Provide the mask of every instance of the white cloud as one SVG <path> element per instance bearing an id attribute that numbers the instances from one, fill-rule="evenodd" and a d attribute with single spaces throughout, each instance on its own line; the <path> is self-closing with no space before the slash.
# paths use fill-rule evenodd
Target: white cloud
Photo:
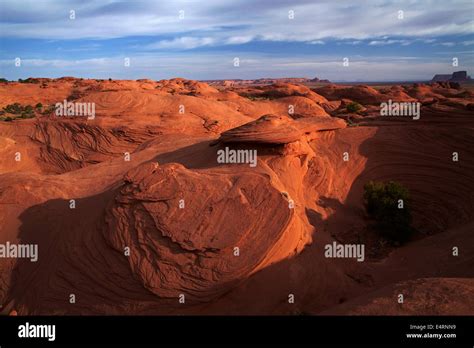
<path id="1" fill-rule="evenodd" d="M 145 46 L 145 48 L 150 49 L 191 49 L 204 46 L 209 46 L 215 44 L 216 40 L 211 37 L 180 37 L 170 40 L 162 40 Z"/>
<path id="2" fill-rule="evenodd" d="M 163 49 L 169 49 L 184 50 L 196 48 L 205 46 L 228 45 L 237 45 L 247 43 L 253 40 L 255 38 L 252 36 L 234 36 L 227 38 L 222 38 L 221 35 L 217 35 L 213 37 L 196 37 L 186 36 L 175 38 L 171 40 L 163 40 L 147 45 L 143 47 L 148 50 Z M 142 48 L 137 45 L 136 48 Z"/>
<path id="3" fill-rule="evenodd" d="M 246 36 L 233 36 L 228 38 L 225 43 L 228 44 L 244 44 L 249 42 L 253 40 L 255 36 L 249 35 Z"/>
<path id="4" fill-rule="evenodd" d="M 56 59 L 21 59 L 22 68 L 28 69 L 31 68 L 39 68 L 43 67 L 58 68 L 60 69 L 65 68 L 74 68 L 82 66 L 86 68 L 94 66 L 95 67 L 104 67 L 110 65 L 111 59 L 109 58 L 95 58 L 91 59 L 74 60 Z M 5 60 L 0 60 L 0 66 L 5 67 L 14 67 L 15 61 L 12 59 L 7 59 Z M 121 61 L 123 65 L 123 57 Z"/>
<path id="5" fill-rule="evenodd" d="M 376 46 L 388 45 L 395 44 L 400 44 L 404 46 L 410 45 L 413 41 L 409 40 L 395 40 L 391 39 L 393 40 L 374 40 L 369 42 L 369 45 Z"/>
<path id="6" fill-rule="evenodd" d="M 133 49 L 132 67 L 123 69 L 123 57 L 110 57 L 85 60 L 23 60 L 22 69 L 8 68 L 1 71 L 8 78 L 35 76 L 65 75 L 122 78 L 135 78 L 140 77 L 161 78 L 179 76 L 194 78 L 244 78 L 290 76 L 316 76 L 318 71 L 324 71 L 324 75 L 318 77 L 336 80 L 420 79 L 432 77 L 427 75 L 446 71 L 440 63 L 422 65 L 415 59 L 386 60 L 351 60 L 351 69 L 341 69 L 341 57 L 315 57 L 312 61 L 298 56 L 298 52 L 281 52 L 271 55 L 242 52 L 230 52 L 230 47 L 218 54 L 180 55 L 178 51 L 206 47 L 243 44 L 254 41 L 288 41 L 322 45 L 334 40 L 340 45 L 356 45 L 367 44 L 371 46 L 398 45 L 406 46 L 416 42 L 451 47 L 456 44 L 445 35 L 469 35 L 474 33 L 473 0 L 458 0 L 455 6 L 444 1 L 430 1 L 428 7 L 426 0 L 406 0 L 398 1 L 376 0 L 357 2 L 350 0 L 277 0 L 270 2 L 247 0 L 236 0 L 225 2 L 221 0 L 129 1 L 110 0 L 106 2 L 70 0 L 26 0 L 22 2 L 15 0 L 0 0 L 0 38 L 36 38 L 55 40 L 129 38 L 144 36 L 151 38 L 146 46 L 130 45 L 123 49 Z M 78 41 L 77 49 L 64 44 L 65 49 L 54 54 L 85 50 Z M 473 67 L 472 60 L 463 59 L 463 71 Z M 237 56 L 241 59 L 239 69 L 233 68 L 232 59 Z M 13 60 L 0 61 L 1 67 L 12 67 Z M 457 45 L 469 46 L 474 43 L 469 37 Z M 295 18 L 289 21 L 288 14 L 289 9 L 295 10 Z M 76 10 L 76 20 L 69 19 L 70 9 Z M 397 19 L 399 9 L 404 10 L 404 20 Z M 102 56 L 102 50 L 94 49 L 94 56 Z M 184 10 L 185 18 L 179 19 L 179 10 Z M 165 56 L 161 51 L 169 51 Z M 35 53 L 32 57 L 41 57 Z"/>
<path id="7" fill-rule="evenodd" d="M 381 37 L 428 37 L 458 34 L 470 34 L 474 32 L 473 7 L 472 0 L 458 0 L 455 5 L 444 1 L 430 1 L 428 7 L 426 0 L 389 1 L 383 0 L 372 0 L 368 3 L 349 0 L 332 1 L 282 0 L 271 2 L 244 0 L 235 0 L 228 2 L 217 0 L 195 1 L 184 0 L 168 1 L 125 1 L 111 0 L 106 2 L 70 0 L 60 1 L 48 0 L 19 2 L 15 0 L 2 0 L 0 16 L 0 36 L 7 37 L 40 38 L 47 39 L 112 38 L 136 36 L 170 36 L 175 39 L 189 36 L 198 37 L 216 36 L 219 42 L 231 44 L 245 43 L 254 40 L 315 42 L 327 39 L 377 40 Z M 294 10 L 297 16 L 292 20 L 288 19 L 288 9 Z M 76 12 L 76 20 L 69 19 L 69 12 L 73 8 Z M 404 20 L 397 19 L 399 9 L 404 9 Z M 185 10 L 184 19 L 179 18 L 179 10 Z"/>
<path id="8" fill-rule="evenodd" d="M 446 47 L 451 47 L 455 46 L 455 43 L 453 42 L 445 42 L 438 44 Z"/>

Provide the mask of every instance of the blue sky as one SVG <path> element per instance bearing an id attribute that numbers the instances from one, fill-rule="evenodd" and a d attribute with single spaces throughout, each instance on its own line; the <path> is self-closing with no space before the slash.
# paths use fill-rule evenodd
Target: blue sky
<path id="1" fill-rule="evenodd" d="M 415 0 L 399 1 L 374 0 L 350 1 L 322 0 L 318 1 L 254 0 L 150 1 L 36 0 L 32 1 L 0 0 L 0 76 L 10 79 L 33 77 L 51 77 L 72 76 L 90 78 L 136 79 L 141 78 L 160 79 L 178 77 L 197 79 L 216 79 L 276 77 L 317 77 L 334 81 L 384 81 L 427 80 L 437 73 L 450 73 L 461 69 L 474 75 L 474 1 Z M 21 58 L 21 66 L 15 66 L 15 58 Z M 343 58 L 348 58 L 349 66 L 343 66 Z M 453 58 L 458 58 L 458 66 L 452 66 Z M 235 57 L 239 58 L 239 67 L 234 66 Z M 123 65 L 126 58 L 130 59 L 130 66 Z M 70 18 L 73 10 L 76 18 Z"/>

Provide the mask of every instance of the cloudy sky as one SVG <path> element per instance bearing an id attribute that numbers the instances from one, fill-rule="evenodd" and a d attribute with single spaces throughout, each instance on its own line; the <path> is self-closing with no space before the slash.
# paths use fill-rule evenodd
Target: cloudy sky
<path id="1" fill-rule="evenodd" d="M 278 77 L 316 77 L 338 81 L 393 81 L 430 79 L 434 74 L 465 70 L 474 76 L 474 1 L 418 0 L 395 1 L 379 0 L 292 0 L 190 0 L 186 1 L 110 0 L 0 0 L 0 76 L 8 79 L 69 76 L 97 78 L 132 79 L 143 78 L 160 79 L 178 77 L 197 79 L 216 79 Z M 15 65 L 15 58 L 21 58 L 20 66 Z M 458 66 L 453 66 L 453 58 L 457 58 Z M 349 63 L 344 67 L 344 57 Z M 235 66 L 235 57 L 240 63 Z"/>

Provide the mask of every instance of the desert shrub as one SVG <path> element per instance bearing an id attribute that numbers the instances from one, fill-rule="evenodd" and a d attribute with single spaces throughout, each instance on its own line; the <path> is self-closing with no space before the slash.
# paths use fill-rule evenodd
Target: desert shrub
<path id="1" fill-rule="evenodd" d="M 47 106 L 47 107 L 43 109 L 42 114 L 44 115 L 48 115 L 55 111 L 55 105 L 51 105 Z"/>
<path id="2" fill-rule="evenodd" d="M 43 107 L 42 103 L 37 103 L 35 107 L 37 109 L 42 108 Z"/>
<path id="3" fill-rule="evenodd" d="M 22 106 L 18 103 L 13 103 L 15 104 L 10 104 L 3 108 L 4 111 L 11 114 L 20 114 L 23 110 Z"/>
<path id="4" fill-rule="evenodd" d="M 4 78 L 0 78 L 0 83 L 8 83 L 9 81 L 8 80 Z"/>
<path id="5" fill-rule="evenodd" d="M 15 104 L 10 104 L 4 107 L 2 113 L 2 115 L 6 113 L 14 115 L 14 117 L 9 116 L 2 119 L 4 121 L 10 121 L 18 118 L 19 119 L 33 118 L 35 115 L 34 108 L 30 105 L 22 106 L 18 103 L 13 103 Z"/>
<path id="6" fill-rule="evenodd" d="M 392 242 L 402 243 L 407 241 L 414 231 L 411 225 L 411 212 L 409 192 L 404 186 L 399 183 L 391 181 L 387 183 L 371 181 L 364 186 L 364 199 L 367 212 L 371 218 L 375 220 L 375 228 L 382 237 Z M 403 207 L 399 206 L 403 203 Z"/>
<path id="7" fill-rule="evenodd" d="M 22 79 L 18 79 L 18 82 L 23 83 L 33 83 L 37 84 L 41 82 L 37 79 L 32 78 L 28 78 L 24 80 Z"/>
<path id="8" fill-rule="evenodd" d="M 347 104 L 346 108 L 348 112 L 355 113 L 359 112 L 362 108 L 362 107 L 359 103 L 355 102 L 350 102 L 352 103 Z"/>
<path id="9" fill-rule="evenodd" d="M 34 111 L 32 106 L 30 105 L 28 105 L 24 107 L 22 112 L 20 118 L 31 118 L 35 117 Z"/>

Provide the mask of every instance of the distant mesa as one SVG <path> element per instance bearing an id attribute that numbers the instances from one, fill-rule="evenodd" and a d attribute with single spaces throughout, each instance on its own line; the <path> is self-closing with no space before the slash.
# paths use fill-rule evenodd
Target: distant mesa
<path id="1" fill-rule="evenodd" d="M 274 84 L 279 82 L 286 83 L 303 83 L 308 81 L 310 79 L 306 78 L 260 78 L 262 79 L 257 79 L 253 81 L 257 84 Z"/>
<path id="2" fill-rule="evenodd" d="M 329 84 L 332 82 L 326 79 L 320 79 L 316 77 L 313 79 L 309 80 L 310 82 L 325 83 Z"/>
<path id="3" fill-rule="evenodd" d="M 434 82 L 472 82 L 472 81 L 471 77 L 467 75 L 467 71 L 458 71 L 451 74 L 439 74 L 435 75 L 431 81 Z"/>
<path id="4" fill-rule="evenodd" d="M 332 83 L 326 79 L 320 79 L 316 77 L 312 79 L 303 77 L 288 77 L 286 78 L 270 78 L 248 79 L 238 79 L 216 80 L 205 80 L 201 81 L 211 85 L 229 87 L 234 86 L 257 85 L 270 85 L 280 83 L 290 83 L 295 84 L 312 82 L 323 83 Z"/>

